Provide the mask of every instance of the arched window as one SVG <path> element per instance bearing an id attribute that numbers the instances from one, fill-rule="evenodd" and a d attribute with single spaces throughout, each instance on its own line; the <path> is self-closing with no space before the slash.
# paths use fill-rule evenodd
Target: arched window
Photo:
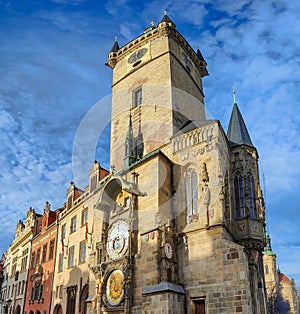
<path id="1" fill-rule="evenodd" d="M 235 200 L 236 210 L 236 218 L 245 218 L 246 214 L 245 213 L 245 199 L 244 182 L 242 174 L 240 171 L 237 171 L 234 177 Z"/>
<path id="2" fill-rule="evenodd" d="M 269 269 L 268 265 L 265 265 L 265 273 L 268 274 L 269 274 Z"/>
<path id="3" fill-rule="evenodd" d="M 167 268 L 167 280 L 168 282 L 172 282 L 172 270 L 169 268 Z"/>
<path id="4" fill-rule="evenodd" d="M 193 218 L 194 215 L 198 215 L 198 181 L 197 174 L 194 170 L 190 169 L 187 173 L 185 178 L 186 194 L 186 198 L 187 218 L 187 222 L 191 222 Z"/>
<path id="5" fill-rule="evenodd" d="M 257 218 L 257 214 L 255 198 L 255 192 L 254 177 L 252 173 L 250 172 L 248 172 L 247 177 L 247 181 L 248 195 L 249 205 L 250 217 L 253 218 Z"/>

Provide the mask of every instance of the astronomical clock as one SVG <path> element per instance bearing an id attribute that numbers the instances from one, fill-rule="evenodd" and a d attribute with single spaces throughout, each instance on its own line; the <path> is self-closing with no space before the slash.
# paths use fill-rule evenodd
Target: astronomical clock
<path id="1" fill-rule="evenodd" d="M 102 229 L 102 240 L 96 244 L 97 258 L 97 266 L 91 267 L 98 280 L 98 294 L 101 299 L 101 306 L 104 311 L 115 313 L 123 312 L 130 307 L 130 301 L 132 297 L 131 288 L 132 268 L 132 262 L 135 245 L 135 235 L 133 226 L 133 222 L 135 195 L 127 191 L 122 190 L 120 186 L 116 185 L 117 179 L 113 179 L 108 185 L 106 193 L 106 200 L 101 199 L 97 205 L 103 214 Z"/>

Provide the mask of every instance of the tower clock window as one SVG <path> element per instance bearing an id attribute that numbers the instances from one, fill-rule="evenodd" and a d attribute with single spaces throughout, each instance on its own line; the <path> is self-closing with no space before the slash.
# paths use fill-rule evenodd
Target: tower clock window
<path id="1" fill-rule="evenodd" d="M 245 218 L 246 214 L 245 211 L 245 207 L 244 180 L 241 172 L 239 171 L 237 171 L 234 177 L 235 200 L 236 210 L 236 217 L 237 219 L 241 218 Z"/>
<path id="2" fill-rule="evenodd" d="M 142 87 L 139 87 L 133 91 L 133 105 L 132 107 L 134 108 L 141 105 L 142 103 Z"/>
<path id="3" fill-rule="evenodd" d="M 197 173 L 193 170 L 190 169 L 187 173 L 185 177 L 186 197 L 187 218 L 187 222 L 191 222 L 192 221 L 194 216 L 199 214 L 198 213 L 198 182 Z"/>

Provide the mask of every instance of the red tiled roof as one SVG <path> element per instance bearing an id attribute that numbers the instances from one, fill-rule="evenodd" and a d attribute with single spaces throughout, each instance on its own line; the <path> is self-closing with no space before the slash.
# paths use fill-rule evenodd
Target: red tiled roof
<path id="1" fill-rule="evenodd" d="M 279 282 L 282 282 L 291 283 L 291 281 L 286 275 L 282 273 L 278 273 Z"/>

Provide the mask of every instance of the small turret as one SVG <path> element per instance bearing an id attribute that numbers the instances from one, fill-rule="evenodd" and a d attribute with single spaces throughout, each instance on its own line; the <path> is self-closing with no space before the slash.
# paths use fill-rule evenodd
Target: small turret
<path id="1" fill-rule="evenodd" d="M 110 51 L 110 53 L 113 52 L 117 52 L 119 49 L 119 45 L 117 41 L 117 37 L 115 37 L 115 40 L 113 45 Z"/>
<path id="2" fill-rule="evenodd" d="M 271 240 L 269 235 L 266 231 L 265 235 L 265 239 L 266 243 L 264 250 L 264 252 L 262 253 L 267 254 L 274 254 L 273 250 L 272 252 L 271 244 Z"/>
<path id="3" fill-rule="evenodd" d="M 233 91 L 234 97 L 234 102 L 227 133 L 228 141 L 229 139 L 230 146 L 243 145 L 243 144 L 254 147 L 253 146 L 253 145 L 249 134 L 245 123 L 241 113 L 238 107 L 235 97 L 235 91 Z"/>
<path id="4" fill-rule="evenodd" d="M 115 35 L 115 40 L 113 45 L 108 55 L 108 60 L 106 64 L 104 65 L 106 65 L 113 69 L 115 67 L 117 60 L 116 62 L 117 57 L 117 53 L 120 48 L 119 49 L 119 45 L 117 41 L 117 37 Z"/>
<path id="5" fill-rule="evenodd" d="M 176 28 L 176 25 L 174 23 L 167 14 L 166 10 L 165 12 L 164 10 L 164 15 L 162 19 L 159 24 L 165 24 L 172 28 Z"/>

